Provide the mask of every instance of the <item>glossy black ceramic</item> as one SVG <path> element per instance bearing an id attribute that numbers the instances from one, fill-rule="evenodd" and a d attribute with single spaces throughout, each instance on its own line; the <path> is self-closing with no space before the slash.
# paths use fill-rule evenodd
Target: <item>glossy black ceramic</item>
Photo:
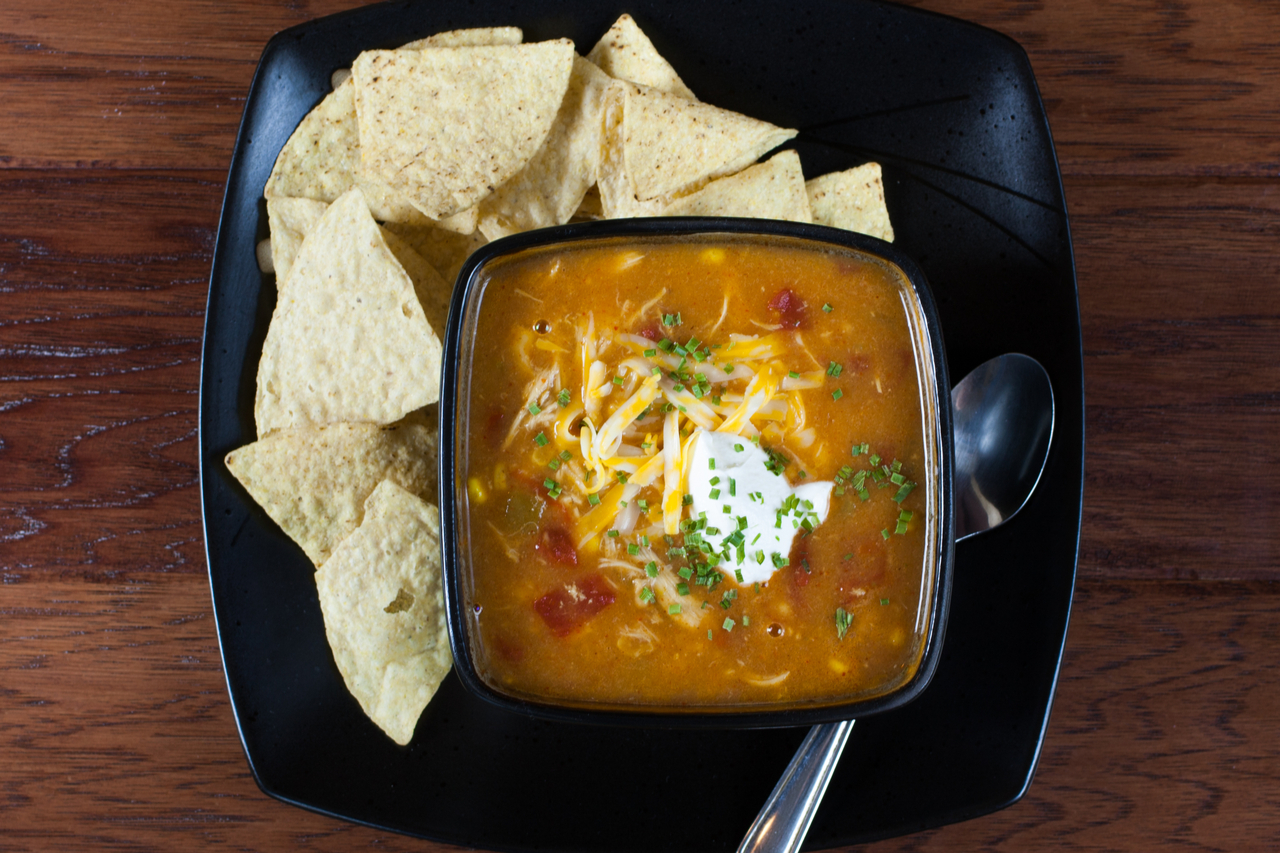
<path id="1" fill-rule="evenodd" d="M 953 450 L 950 389 L 941 329 L 932 295 L 921 269 L 894 245 L 868 236 L 821 226 L 769 220 L 687 217 L 586 222 L 524 233 L 488 244 L 475 252 L 460 271 L 451 305 L 444 349 L 440 402 L 440 500 L 446 606 L 456 674 L 472 693 L 506 711 L 529 714 L 553 721 L 579 724 L 641 726 L 682 729 L 795 727 L 868 716 L 899 708 L 917 698 L 932 678 L 943 647 L 954 551 Z M 897 267 L 916 294 L 923 334 L 923 375 L 935 377 L 934 385 L 921 389 L 933 414 L 925 420 L 933 427 L 925 441 L 933 450 L 937 470 L 932 487 L 938 497 L 937 541 L 928 556 L 933 568 L 929 594 L 930 616 L 918 669 L 906 683 L 883 695 L 835 704 L 769 709 L 713 708 L 623 708 L 515 697 L 493 686 L 478 670 L 474 653 L 476 624 L 467 601 L 468 580 L 472 572 L 461 515 L 466 512 L 465 477 L 461 474 L 468 423 L 467 374 L 484 354 L 474 351 L 476 329 L 484 306 L 485 266 L 495 260 L 541 249 L 632 241 L 680 243 L 699 238 L 721 239 L 752 245 L 776 245 L 819 253 L 850 249 L 880 258 Z"/>
<path id="2" fill-rule="evenodd" d="M 1016 43 L 988 29 L 921 11 L 863 0 L 814 0 L 796 3 L 556 0 L 487 3 L 437 0 L 369 6 L 282 32 L 267 44 L 249 94 L 230 169 L 211 279 L 202 362 L 199 435 L 204 523 L 212 597 L 230 697 L 253 776 L 270 795 L 324 813 L 465 846 L 529 851 L 733 851 L 804 735 L 804 728 L 755 731 L 652 731 L 555 723 L 503 711 L 470 695 L 452 674 L 421 717 L 412 744 L 399 748 L 366 719 L 345 689 L 327 646 L 310 563 L 224 469 L 224 453 L 252 440 L 255 373 L 275 297 L 274 281 L 257 270 L 253 246 L 268 233 L 261 193 L 276 155 L 301 117 L 329 91 L 330 75 L 365 48 L 390 46 L 443 29 L 512 23 L 530 40 L 569 36 L 586 51 L 621 12 L 630 12 L 699 98 L 802 131 L 794 144 L 809 175 L 877 160 L 884 165 L 885 191 L 899 246 L 921 265 L 933 290 L 954 378 L 1004 351 L 1026 352 L 1048 368 L 1058 404 L 1055 440 L 1036 494 L 1013 521 L 958 545 L 945 647 L 930 687 L 911 705 L 858 722 L 805 845 L 816 850 L 924 829 L 994 811 L 1019 799 L 1030 783 L 1049 715 L 1072 598 L 1082 498 L 1084 399 L 1079 311 L 1065 202 L 1047 121 L 1026 55 Z"/>

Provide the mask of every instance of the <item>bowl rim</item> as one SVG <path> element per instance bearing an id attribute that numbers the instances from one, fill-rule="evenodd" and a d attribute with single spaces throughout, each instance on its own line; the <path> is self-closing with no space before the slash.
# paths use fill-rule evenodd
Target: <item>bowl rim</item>
<path id="1" fill-rule="evenodd" d="M 455 280 L 443 344 L 439 406 L 439 492 L 444 603 L 455 672 L 468 692 L 502 709 L 543 719 L 578 724 L 681 729 L 698 728 L 737 729 L 797 727 L 864 717 L 901 707 L 918 697 L 932 680 L 940 660 L 951 598 L 954 557 L 953 426 L 947 358 L 936 304 L 923 272 L 911 258 L 890 243 L 871 236 L 815 224 L 725 217 L 653 217 L 579 222 L 511 235 L 479 247 L 466 261 Z M 494 689 L 478 673 L 471 651 L 468 622 L 459 577 L 463 562 L 458 545 L 459 532 L 455 458 L 462 322 L 479 286 L 477 272 L 492 260 L 531 249 L 613 238 L 684 238 L 718 234 L 789 238 L 803 242 L 861 251 L 897 265 L 919 298 L 935 372 L 940 516 L 937 561 L 929 625 L 919 663 L 912 678 L 890 692 L 874 697 L 819 706 L 764 710 L 705 707 L 673 710 L 668 706 L 638 707 L 634 710 L 611 707 L 591 708 L 512 696 Z"/>

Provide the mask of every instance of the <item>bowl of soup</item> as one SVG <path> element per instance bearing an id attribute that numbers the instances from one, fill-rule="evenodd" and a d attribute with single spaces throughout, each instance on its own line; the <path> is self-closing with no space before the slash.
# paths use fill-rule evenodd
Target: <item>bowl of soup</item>
<path id="1" fill-rule="evenodd" d="M 951 419 L 948 378 L 934 302 L 919 267 L 885 241 L 820 226 L 756 220 L 683 218 L 584 223 L 509 237 L 478 250 L 460 273 L 446 336 L 441 401 L 441 488 L 446 606 L 456 669 L 467 688 L 504 708 L 570 721 L 675 726 L 792 726 L 866 715 L 907 703 L 927 686 L 939 658 L 949 599 L 953 547 Z"/>

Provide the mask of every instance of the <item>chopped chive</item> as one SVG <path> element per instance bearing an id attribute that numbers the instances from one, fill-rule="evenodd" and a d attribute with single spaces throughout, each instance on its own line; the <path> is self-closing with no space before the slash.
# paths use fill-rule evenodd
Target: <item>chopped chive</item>
<path id="1" fill-rule="evenodd" d="M 588 503 L 592 506 L 598 506 L 601 501 L 598 494 L 593 493 L 588 496 Z"/>
<path id="2" fill-rule="evenodd" d="M 848 630 L 852 623 L 853 616 L 842 608 L 837 608 L 835 612 L 835 619 L 837 632 L 839 640 L 844 640 Z"/>
<path id="3" fill-rule="evenodd" d="M 708 466 L 709 470 L 715 470 L 716 466 L 716 461 L 713 457 L 708 460 Z M 733 493 L 731 488 L 731 494 Z"/>
<path id="4" fill-rule="evenodd" d="M 736 496 L 736 482 L 734 478 L 730 478 L 729 483 L 729 492 L 730 496 Z"/>
<path id="5" fill-rule="evenodd" d="M 546 436 L 544 432 L 539 432 L 535 438 L 533 439 L 535 444 L 536 444 L 540 447 L 545 446 L 549 440 Z"/>
<path id="6" fill-rule="evenodd" d="M 676 603 L 669 605 L 668 610 L 668 615 L 679 615 L 682 609 L 680 603 Z"/>
<path id="7" fill-rule="evenodd" d="M 643 353 L 644 357 L 649 358 L 656 356 L 657 350 L 654 348 L 644 349 Z"/>
<path id="8" fill-rule="evenodd" d="M 548 462 L 548 466 L 552 471 L 558 470 L 561 464 L 560 460 L 558 458 L 554 458 Z"/>
<path id="9" fill-rule="evenodd" d="M 686 580 L 687 580 L 693 575 L 693 570 L 687 567 L 683 567 L 676 573 Z"/>
<path id="10" fill-rule="evenodd" d="M 615 529 L 610 529 L 612 530 L 607 531 L 607 536 L 611 538 L 615 538 L 619 535 L 619 531 Z"/>
<path id="11" fill-rule="evenodd" d="M 711 629 L 708 629 L 707 636 L 709 640 L 713 640 L 713 633 Z"/>
<path id="12" fill-rule="evenodd" d="M 842 398 L 843 394 L 842 389 L 836 389 L 831 395 L 833 400 L 838 400 Z"/>
<path id="13" fill-rule="evenodd" d="M 822 306 L 822 310 L 826 313 L 830 313 L 833 311 L 833 307 L 830 303 L 826 303 Z"/>
<path id="14" fill-rule="evenodd" d="M 916 484 L 910 481 L 905 482 L 892 499 L 900 504 L 910 493 L 915 488 Z"/>
<path id="15" fill-rule="evenodd" d="M 887 528 L 881 530 L 881 534 L 883 539 L 888 540 L 891 534 L 889 532 Z"/>
<path id="16" fill-rule="evenodd" d="M 882 598 L 884 599 L 880 599 L 880 603 L 883 607 L 884 606 L 888 605 L 890 600 L 886 598 Z"/>
<path id="17" fill-rule="evenodd" d="M 684 596 L 689 596 L 689 585 L 686 583 L 678 583 L 676 588 L 679 595 Z"/>
<path id="18" fill-rule="evenodd" d="M 628 543 L 627 548 L 628 554 L 634 556 L 639 555 L 640 549 L 638 545 L 634 543 Z"/>
<path id="19" fill-rule="evenodd" d="M 722 628 L 726 631 L 731 632 L 736 624 L 733 619 L 727 617 L 722 624 Z"/>
<path id="20" fill-rule="evenodd" d="M 788 376 L 791 378 L 799 378 L 800 374 L 796 371 L 793 370 L 788 372 Z"/>
<path id="21" fill-rule="evenodd" d="M 719 498 L 720 494 L 720 490 L 712 488 L 709 493 L 709 499 L 715 500 Z"/>
<path id="22" fill-rule="evenodd" d="M 646 575 L 651 578 L 657 576 L 659 572 L 659 569 L 655 561 L 651 561 L 645 565 L 645 569 Z"/>
<path id="23" fill-rule="evenodd" d="M 549 490 L 554 489 L 557 485 L 556 480 L 548 478 L 544 480 L 543 485 Z"/>
<path id="24" fill-rule="evenodd" d="M 622 386 L 624 382 L 623 378 L 620 376 L 616 376 L 611 380 L 615 386 Z"/>
<path id="25" fill-rule="evenodd" d="M 649 587 L 643 587 L 640 592 L 639 596 L 641 601 L 647 603 L 653 601 L 656 597 L 654 591 Z"/>
<path id="26" fill-rule="evenodd" d="M 531 402 L 528 407 L 528 410 L 531 415 L 538 415 L 542 411 L 540 407 L 535 403 Z"/>
<path id="27" fill-rule="evenodd" d="M 827 369 L 827 375 L 838 378 L 841 374 L 843 369 L 842 365 L 831 360 Z"/>

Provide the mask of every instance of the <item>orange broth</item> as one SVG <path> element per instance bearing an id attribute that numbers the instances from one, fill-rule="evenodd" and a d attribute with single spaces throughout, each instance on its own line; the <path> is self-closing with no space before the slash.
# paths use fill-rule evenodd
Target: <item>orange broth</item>
<path id="1" fill-rule="evenodd" d="M 924 346 L 914 294 L 897 267 L 849 249 L 815 250 L 784 241 L 758 243 L 723 235 L 678 243 L 604 242 L 528 252 L 490 262 L 476 334 L 459 489 L 468 516 L 463 595 L 474 623 L 472 650 L 481 678 L 505 694 L 594 707 L 794 707 L 880 696 L 906 683 L 918 668 L 926 635 L 934 564 L 935 458 L 925 439 Z M 726 545 L 718 554 L 700 543 L 733 520 L 695 517 L 686 494 L 692 432 L 736 424 L 740 440 L 766 447 L 789 484 L 832 482 L 828 516 L 810 532 L 803 527 L 766 582 L 737 583 L 738 559 L 761 563 L 747 542 Z M 628 401 L 644 415 L 628 424 L 615 451 L 602 432 Z M 751 395 L 766 402 L 749 419 L 739 409 Z M 665 457 L 680 446 L 678 480 Z M 673 416 L 681 439 L 665 431 Z M 805 520 L 802 505 L 786 521 Z"/>

